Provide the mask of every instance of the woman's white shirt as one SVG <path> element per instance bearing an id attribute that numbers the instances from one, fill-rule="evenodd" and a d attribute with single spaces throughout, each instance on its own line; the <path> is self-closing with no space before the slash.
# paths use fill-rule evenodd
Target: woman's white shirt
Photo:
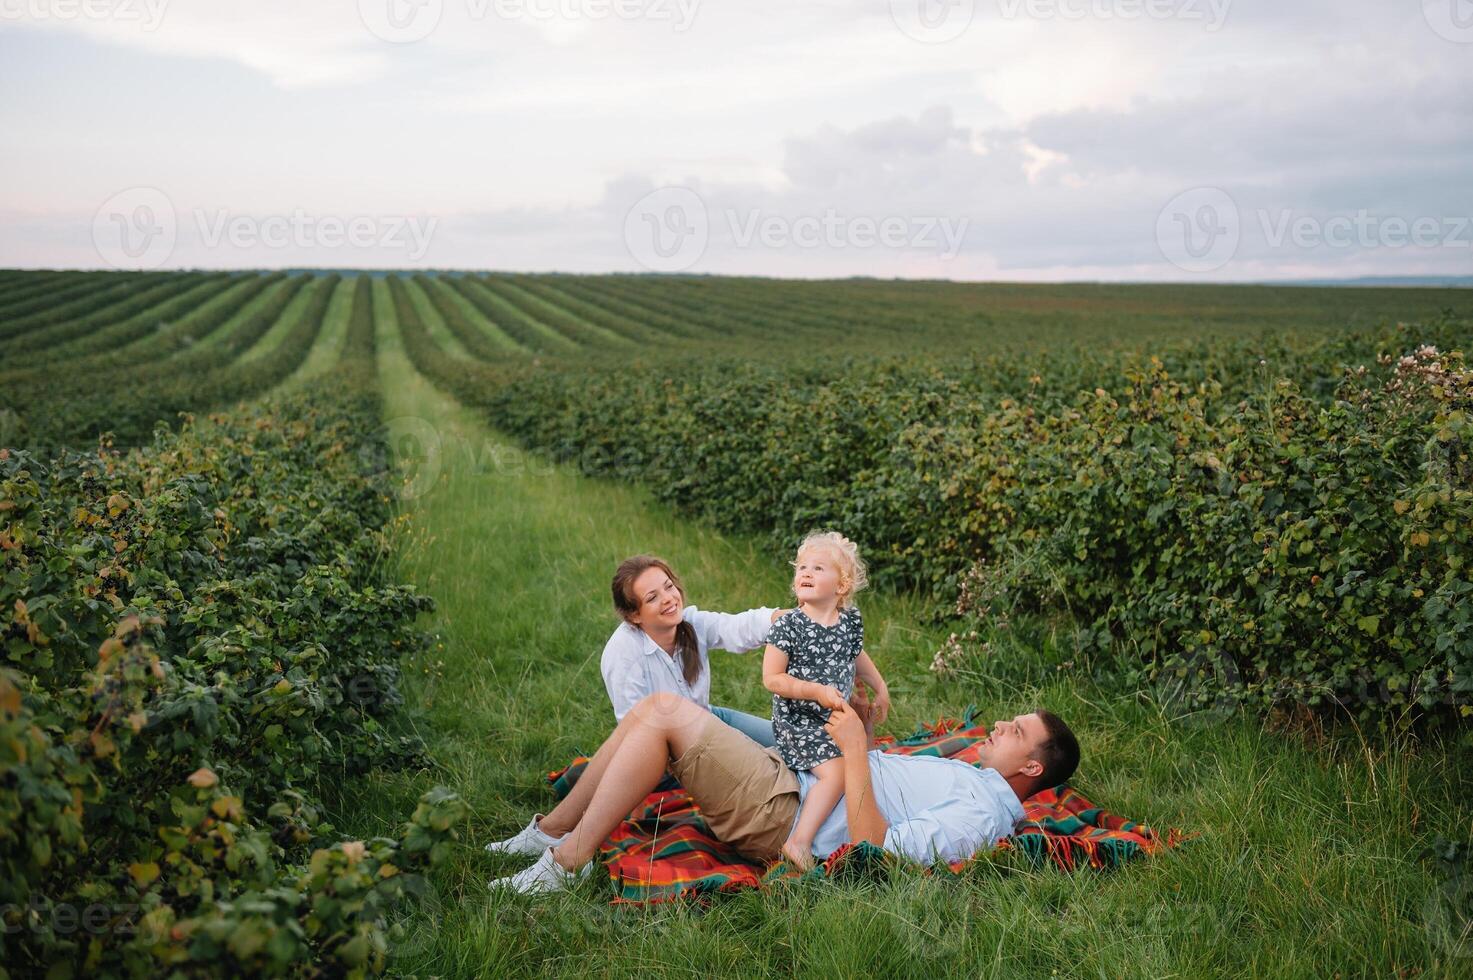
<path id="1" fill-rule="evenodd" d="M 709 709 L 710 675 L 708 651 L 713 648 L 740 653 L 764 646 L 774 608 L 763 607 L 736 614 L 703 611 L 692 605 L 684 608 L 682 618 L 693 626 L 697 637 L 701 666 L 700 675 L 694 684 L 687 684 L 679 661 L 664 650 L 640 628 L 622 622 L 607 642 L 601 658 L 601 672 L 617 719 L 621 720 L 626 713 L 643 698 L 660 690 L 681 695 Z"/>

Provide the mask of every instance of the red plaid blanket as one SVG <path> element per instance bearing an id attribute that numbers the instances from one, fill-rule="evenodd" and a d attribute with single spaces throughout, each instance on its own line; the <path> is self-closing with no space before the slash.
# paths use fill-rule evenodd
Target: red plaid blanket
<path id="1" fill-rule="evenodd" d="M 669 776 L 600 847 L 600 859 L 608 868 L 616 892 L 615 903 L 647 903 L 706 893 L 754 888 L 799 874 L 782 860 L 765 867 L 751 861 L 713 837 L 692 798 Z M 1067 784 L 1037 793 L 1024 803 L 1025 820 L 997 850 L 1020 854 L 1038 866 L 1049 860 L 1067 872 L 1082 866 L 1110 869 L 1133 858 L 1178 845 L 1184 836 L 1173 828 L 1163 838 L 1145 826 L 1104 811 Z M 880 739 L 886 751 L 903 754 L 943 756 L 976 764 L 979 744 L 986 736 L 986 728 L 973 722 L 970 710 L 964 720 L 945 719 L 904 739 Z M 809 874 L 835 875 L 860 865 L 891 864 L 894 858 L 869 844 L 842 846 Z M 581 756 L 564 769 L 549 774 L 548 780 L 559 797 L 565 795 L 588 762 Z M 949 865 L 956 873 L 975 861 L 993 859 L 995 852 Z"/>

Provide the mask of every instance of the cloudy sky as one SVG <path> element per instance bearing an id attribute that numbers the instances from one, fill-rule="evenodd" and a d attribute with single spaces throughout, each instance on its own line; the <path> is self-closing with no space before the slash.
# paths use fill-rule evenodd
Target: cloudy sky
<path id="1" fill-rule="evenodd" d="M 1256 279 L 1473 273 L 1473 2 L 1465 0 L 729 0 L 0 0 L 0 267 L 415 267 L 587 271 L 682 271 L 812 277 L 862 275 L 967 279 Z"/>

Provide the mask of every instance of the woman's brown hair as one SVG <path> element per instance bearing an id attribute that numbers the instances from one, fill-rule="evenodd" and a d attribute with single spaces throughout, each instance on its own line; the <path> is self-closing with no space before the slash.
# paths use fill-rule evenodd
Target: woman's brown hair
<path id="1" fill-rule="evenodd" d="M 644 572 L 652 568 L 657 568 L 666 574 L 679 592 L 684 604 L 685 592 L 679 578 L 667 562 L 657 557 L 646 555 L 640 555 L 623 560 L 615 571 L 611 586 L 614 608 L 627 623 L 639 610 L 641 603 L 639 598 L 633 594 L 635 580 Z M 702 667 L 698 643 L 694 627 L 682 619 L 675 631 L 675 654 L 680 662 L 686 683 L 691 686 L 700 678 Z"/>

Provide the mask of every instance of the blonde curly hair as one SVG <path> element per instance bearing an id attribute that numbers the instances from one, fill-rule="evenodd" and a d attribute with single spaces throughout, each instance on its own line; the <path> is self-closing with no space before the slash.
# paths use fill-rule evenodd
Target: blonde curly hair
<path id="1" fill-rule="evenodd" d="M 856 543 L 836 531 L 811 532 L 803 539 L 796 552 L 796 558 L 811 550 L 827 550 L 833 555 L 839 568 L 841 595 L 840 607 L 853 606 L 853 596 L 868 585 L 867 568 Z M 797 565 L 797 560 L 790 564 Z"/>

